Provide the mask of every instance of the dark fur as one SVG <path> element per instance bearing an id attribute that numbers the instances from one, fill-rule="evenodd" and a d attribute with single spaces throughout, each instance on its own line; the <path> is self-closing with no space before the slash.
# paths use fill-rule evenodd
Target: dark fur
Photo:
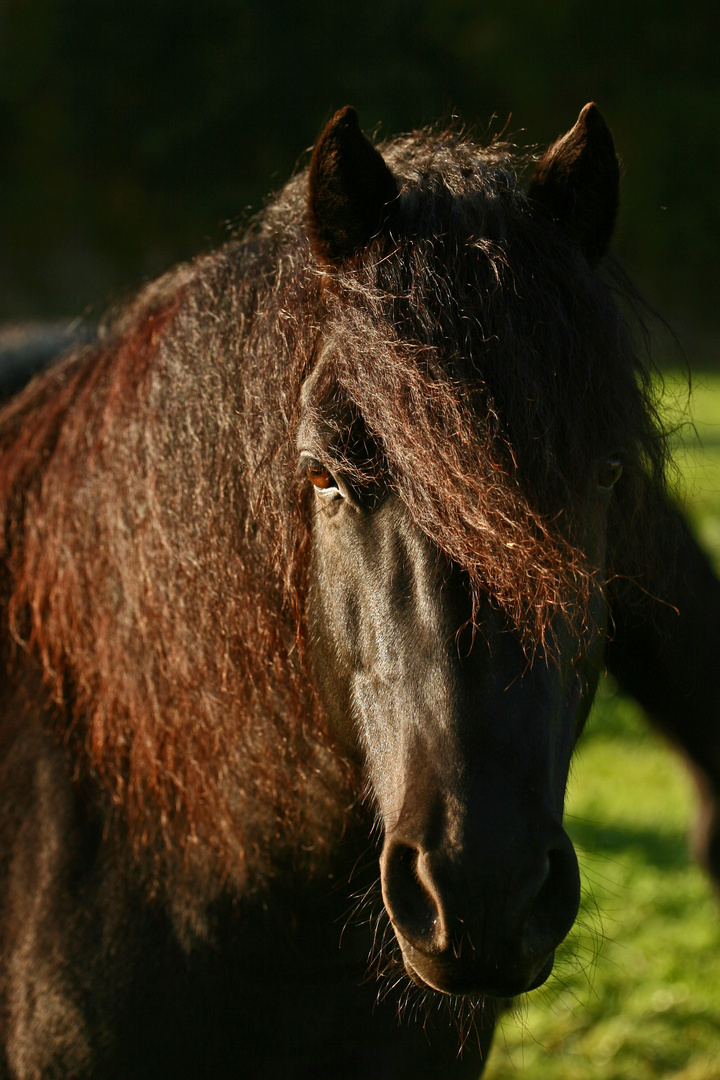
<path id="1" fill-rule="evenodd" d="M 317 456 L 350 485 L 364 514 L 386 505 L 393 544 L 411 522 L 407 589 L 423 574 L 451 599 L 452 635 L 479 632 L 499 656 L 512 638 L 513 660 L 496 677 L 529 688 L 525 668 L 555 687 L 602 628 L 605 594 L 618 599 L 617 670 L 632 684 L 631 649 L 657 632 L 642 603 L 625 603 L 612 572 L 637 579 L 645 545 L 630 542 L 675 521 L 662 496 L 666 445 L 654 412 L 649 380 L 609 290 L 593 268 L 610 234 L 617 204 L 611 196 L 594 209 L 574 202 L 557 148 L 538 166 L 528 199 L 515 182 L 520 162 L 506 146 L 479 147 L 449 132 L 422 133 L 381 146 L 385 166 L 345 110 L 322 136 L 308 174 L 293 179 L 244 237 L 148 287 L 105 333 L 36 380 L 0 412 L 2 851 L 0 892 L 2 1076 L 476 1076 L 476 1052 L 455 1060 L 456 1029 L 438 1020 L 428 1048 L 419 1024 L 396 1025 L 392 999 L 372 1008 L 375 990 L 362 980 L 374 929 L 352 921 L 337 952 L 351 893 L 373 885 L 378 856 L 365 854 L 376 806 L 386 835 L 382 883 L 387 905 L 405 889 L 396 867 L 415 840 L 391 852 L 371 753 L 349 723 L 341 677 L 328 689 L 332 634 L 307 592 L 333 585 L 319 561 L 314 497 L 296 463 L 299 432 L 312 430 Z M 580 151 L 582 177 L 609 153 L 600 114 L 585 110 L 569 146 Z M 626 468 L 606 517 L 595 497 L 598 468 L 619 450 Z M 574 732 L 566 731 L 552 799 L 558 816 Z M 489 1002 L 477 1011 L 480 1057 L 489 1045 L 496 1008 Z M 543 839 L 559 877 L 574 873 L 562 840 Z M 662 572 L 660 545 L 646 568 L 656 592 L 673 590 Z M 648 698 L 657 672 L 651 662 L 636 677 L 638 696 Z M 581 727 L 599 665 L 594 656 L 582 708 L 571 721 Z M 397 571 L 380 559 L 372 568 L 389 581 Z M 363 168 L 375 175 L 368 187 L 354 181 Z M 375 800 L 359 800 L 368 775 Z M 476 658 L 461 669 L 478 680 Z"/>

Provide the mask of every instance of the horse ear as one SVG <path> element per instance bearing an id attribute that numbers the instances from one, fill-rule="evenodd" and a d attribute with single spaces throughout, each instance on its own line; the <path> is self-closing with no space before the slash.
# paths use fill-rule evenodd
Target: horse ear
<path id="1" fill-rule="evenodd" d="M 388 212 L 388 206 L 398 196 L 398 184 L 381 155 L 361 132 L 355 110 L 346 106 L 336 113 L 324 129 L 314 149 L 309 168 L 308 207 L 312 247 L 319 260 L 326 263 L 338 263 L 362 249 L 379 230 Z"/>
<path id="2" fill-rule="evenodd" d="M 537 165 L 528 190 L 530 200 L 543 208 L 567 230 L 579 244 L 591 263 L 597 262 L 604 253 L 609 243 L 615 223 L 619 199 L 619 167 L 611 134 L 596 104 L 590 103 L 583 108 L 574 127 L 550 147 Z"/>

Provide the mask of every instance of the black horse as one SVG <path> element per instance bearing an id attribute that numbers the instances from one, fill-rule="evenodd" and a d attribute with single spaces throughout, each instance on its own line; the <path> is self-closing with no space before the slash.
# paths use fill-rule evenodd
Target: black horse
<path id="1" fill-rule="evenodd" d="M 577 861 L 561 820 L 568 766 L 605 661 L 693 760 L 706 799 L 700 850 L 717 877 L 718 690 L 711 660 L 720 645 L 720 587 L 665 495 L 666 442 L 654 411 L 650 377 L 598 266 L 612 233 L 618 201 L 618 167 L 611 137 L 595 106 L 586 106 L 574 128 L 537 162 L 526 192 L 516 179 L 523 162 L 501 143 L 481 149 L 450 132 L 421 133 L 373 147 L 348 108 L 327 124 L 309 164 L 242 238 L 153 284 L 107 329 L 37 378 L 0 411 L 0 783 L 1 1075 L 12 1077 L 477 1077 L 501 1006 L 546 980 L 580 903 Z"/>

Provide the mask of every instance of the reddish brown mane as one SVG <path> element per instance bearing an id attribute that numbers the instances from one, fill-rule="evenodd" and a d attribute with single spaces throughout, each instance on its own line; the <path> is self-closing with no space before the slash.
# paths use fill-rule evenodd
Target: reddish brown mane
<path id="1" fill-rule="evenodd" d="M 452 136 L 432 133 L 388 144 L 384 155 L 401 183 L 399 227 L 338 274 L 335 289 L 322 290 L 323 271 L 313 262 L 304 229 L 304 176 L 293 181 L 246 238 L 169 277 L 142 296 L 101 340 L 43 376 L 0 414 L 0 542 L 3 546 L 2 629 L 28 664 L 40 662 L 62 731 L 81 745 L 80 765 L 99 776 L 138 834 L 154 821 L 157 834 L 138 839 L 187 847 L 201 835 L 242 873 L 243 851 L 260 841 L 246 832 L 244 804 L 262 802 L 297 835 L 319 818 L 326 787 L 345 783 L 317 710 L 304 662 L 308 522 L 305 496 L 297 481 L 294 438 L 300 389 L 322 342 L 335 341 L 324 409 L 332 424 L 348 403 L 362 417 L 388 478 L 421 528 L 487 592 L 529 640 L 539 642 L 554 615 L 588 595 L 596 568 L 586 563 L 576 527 L 599 457 L 621 446 L 629 475 L 620 515 L 637 512 L 640 490 L 661 480 L 665 446 L 657 434 L 646 378 L 607 291 L 572 245 L 536 219 L 511 179 L 516 165 L 504 147 L 484 152 Z M 302 800 L 283 762 L 301 761 Z"/>

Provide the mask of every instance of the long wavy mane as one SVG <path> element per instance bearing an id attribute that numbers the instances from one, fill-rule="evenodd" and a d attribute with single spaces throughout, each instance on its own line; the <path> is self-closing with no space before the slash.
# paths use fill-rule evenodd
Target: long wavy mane
<path id="1" fill-rule="evenodd" d="M 307 234 L 304 173 L 295 178 L 242 238 L 147 288 L 99 338 L 38 379 L 0 413 L 0 589 L 6 664 L 41 669 L 58 731 L 74 753 L 77 769 L 98 777 L 140 843 L 169 848 L 211 847 L 239 875 L 264 836 L 284 830 L 288 852 L 299 851 L 306 834 L 320 850 L 343 825 L 327 808 L 349 806 L 357 783 L 325 730 L 306 665 L 306 595 L 311 531 L 307 495 L 297 475 L 295 438 L 300 390 L 325 342 L 333 343 L 318 408 L 337 428 L 336 463 L 367 481 L 379 472 L 441 552 L 464 568 L 474 591 L 490 596 L 529 644 L 541 645 L 555 617 L 582 609 L 602 573 L 583 548 L 587 498 L 604 454 L 621 450 L 626 468 L 611 527 L 622 530 L 662 482 L 665 446 L 656 421 L 648 380 L 610 291 L 572 243 L 532 211 L 515 178 L 525 163 L 501 144 L 483 150 L 450 132 L 423 132 L 379 147 L 400 183 L 398 222 L 328 281 L 327 271 L 314 260 Z M 367 461 L 342 436 L 349 411 L 362 429 Z"/>

